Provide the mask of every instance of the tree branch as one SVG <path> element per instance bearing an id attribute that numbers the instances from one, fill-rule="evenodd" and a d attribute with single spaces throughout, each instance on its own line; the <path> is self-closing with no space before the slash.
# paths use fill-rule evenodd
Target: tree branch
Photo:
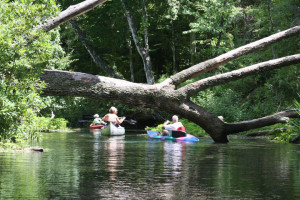
<path id="1" fill-rule="evenodd" d="M 43 24 L 42 24 L 34 29 L 38 30 L 36 29 L 42 29 L 46 31 L 47 32 L 59 26 L 59 25 L 68 21 L 91 10 L 100 5 L 106 2 L 108 0 L 86 0 L 82 2 L 75 5 L 71 6 L 65 10 L 60 13 L 57 17 L 49 19 Z"/>
<path id="2" fill-rule="evenodd" d="M 296 54 L 296 55 L 289 56 L 264 62 L 250 66 L 237 70 L 232 71 L 230 72 L 217 75 L 203 79 L 193 83 L 187 85 L 179 89 L 178 88 L 178 92 L 182 92 L 186 93 L 187 97 L 187 98 L 198 92 L 214 86 L 223 84 L 228 82 L 233 81 L 244 78 L 244 77 L 252 75 L 257 74 L 264 71 L 271 70 L 290 65 L 300 63 L 300 54 Z"/>
<path id="3" fill-rule="evenodd" d="M 129 105 L 133 105 L 145 107 L 159 107 L 162 101 L 164 104 L 167 100 L 179 102 L 185 98 L 176 96 L 174 93 L 172 88 L 158 84 L 153 85 L 137 83 L 133 83 L 129 81 L 101 76 L 93 75 L 84 73 L 59 70 L 44 70 L 43 74 L 41 74 L 41 80 L 47 84 L 43 91 L 43 95 L 54 96 L 74 96 L 92 98 L 104 100 Z"/>
<path id="4" fill-rule="evenodd" d="M 116 78 L 123 79 L 123 77 L 116 72 L 109 66 L 107 62 L 100 58 L 97 54 L 95 50 L 92 46 L 90 46 L 87 40 L 85 35 L 78 26 L 75 20 L 70 20 L 69 22 L 78 36 L 80 38 L 86 49 L 92 58 L 95 64 L 101 69 L 102 69 L 111 76 Z"/>
<path id="5" fill-rule="evenodd" d="M 274 134 L 279 133 L 282 131 L 286 131 L 289 129 L 285 128 L 278 128 L 274 129 L 268 130 L 263 130 L 249 133 L 244 135 L 244 136 L 249 137 L 254 137 L 261 136 L 270 135 Z"/>
<path id="6" fill-rule="evenodd" d="M 300 30 L 300 26 L 296 26 L 294 27 L 286 30 L 272 35 L 268 37 L 262 39 L 251 43 L 230 51 L 215 58 L 202 62 L 182 71 L 170 77 L 172 81 L 172 85 L 173 84 L 176 86 L 191 78 L 199 75 L 216 68 L 223 64 L 224 64 L 239 57 L 250 53 L 258 50 L 281 40 L 298 34 L 299 36 Z M 166 80 L 166 81 L 170 81 L 171 80 Z"/>
<path id="7" fill-rule="evenodd" d="M 227 135 L 228 134 L 232 134 L 249 130 L 263 127 L 273 125 L 279 123 L 287 123 L 289 120 L 289 118 L 298 118 L 299 116 L 299 114 L 294 110 L 287 110 L 289 111 L 284 111 L 260 118 L 246 121 L 243 121 L 235 123 L 226 123 L 226 127 L 225 127 Z"/>

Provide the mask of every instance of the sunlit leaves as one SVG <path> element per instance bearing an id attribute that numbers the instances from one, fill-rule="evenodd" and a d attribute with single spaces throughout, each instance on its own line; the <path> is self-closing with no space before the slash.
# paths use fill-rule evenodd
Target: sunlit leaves
<path id="1" fill-rule="evenodd" d="M 25 128 L 30 129 L 30 119 L 38 113 L 45 105 L 41 100 L 39 95 L 44 84 L 39 81 L 39 77 L 41 70 L 48 67 L 53 68 L 59 64 L 52 63 L 59 63 L 60 59 L 64 59 L 64 52 L 59 45 L 59 34 L 57 29 L 47 33 L 33 28 L 58 12 L 58 8 L 55 5 L 55 1 L 51 0 L 42 0 L 36 1 L 26 0 L 12 1 L 0 0 L 0 67 L 0 75 L 1 79 L 0 84 L 0 132 L 1 136 L 0 140 L 11 139 L 17 136 L 22 137 L 26 133 Z M 20 125 L 26 122 L 27 126 L 19 129 Z M 68 63 L 67 60 L 62 63 Z"/>

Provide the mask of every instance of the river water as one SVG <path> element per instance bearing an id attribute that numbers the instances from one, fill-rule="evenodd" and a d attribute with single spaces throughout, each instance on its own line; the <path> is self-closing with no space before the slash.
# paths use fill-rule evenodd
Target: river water
<path id="1" fill-rule="evenodd" d="M 169 141 L 151 140 L 144 134 L 126 134 L 126 136 L 111 137 L 103 136 L 98 132 L 91 132 L 87 130 L 69 133 L 45 133 L 41 141 L 35 144 L 44 148 L 46 152 L 10 152 L 0 153 L 0 199 L 149 199 L 296 199 L 300 199 L 300 145 L 284 144 L 274 144 L 261 139 L 230 138 L 230 144 L 215 144 L 209 139 L 203 139 L 198 142 L 190 143 L 181 143 Z"/>

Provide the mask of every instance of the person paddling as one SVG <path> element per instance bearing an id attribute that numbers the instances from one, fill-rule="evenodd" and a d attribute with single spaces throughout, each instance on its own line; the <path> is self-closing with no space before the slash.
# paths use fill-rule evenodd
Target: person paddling
<path id="1" fill-rule="evenodd" d="M 94 125 L 98 125 L 105 124 L 105 122 L 101 120 L 101 119 L 98 114 L 95 114 L 94 117 L 93 123 Z"/>
<path id="2" fill-rule="evenodd" d="M 118 112 L 117 108 L 113 107 L 112 107 L 109 109 L 109 113 L 105 115 L 102 119 L 102 120 L 107 122 L 108 123 L 112 123 L 117 126 L 118 126 L 127 118 L 125 117 L 121 118 L 123 119 L 119 119 L 118 115 L 117 117 L 117 112 Z"/>
<path id="3" fill-rule="evenodd" d="M 185 132 L 185 128 L 181 122 L 179 122 L 179 119 L 177 115 L 174 115 L 172 118 L 172 122 L 173 122 L 171 125 L 169 120 L 168 120 L 163 124 L 162 128 L 164 128 L 165 129 L 162 134 L 164 136 L 165 136 L 169 135 L 169 131 L 174 130 L 180 130 L 184 132 Z"/>

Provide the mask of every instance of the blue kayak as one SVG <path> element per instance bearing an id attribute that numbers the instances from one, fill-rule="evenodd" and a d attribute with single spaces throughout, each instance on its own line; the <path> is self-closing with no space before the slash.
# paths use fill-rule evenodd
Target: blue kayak
<path id="1" fill-rule="evenodd" d="M 186 134 L 185 132 L 179 131 L 171 131 L 173 132 L 169 135 L 171 136 L 163 136 L 159 135 L 159 133 L 155 131 L 150 131 L 152 130 L 148 131 L 147 132 L 148 136 L 153 139 L 169 140 L 178 141 L 198 141 L 200 140 L 196 137 L 190 134 Z"/>

